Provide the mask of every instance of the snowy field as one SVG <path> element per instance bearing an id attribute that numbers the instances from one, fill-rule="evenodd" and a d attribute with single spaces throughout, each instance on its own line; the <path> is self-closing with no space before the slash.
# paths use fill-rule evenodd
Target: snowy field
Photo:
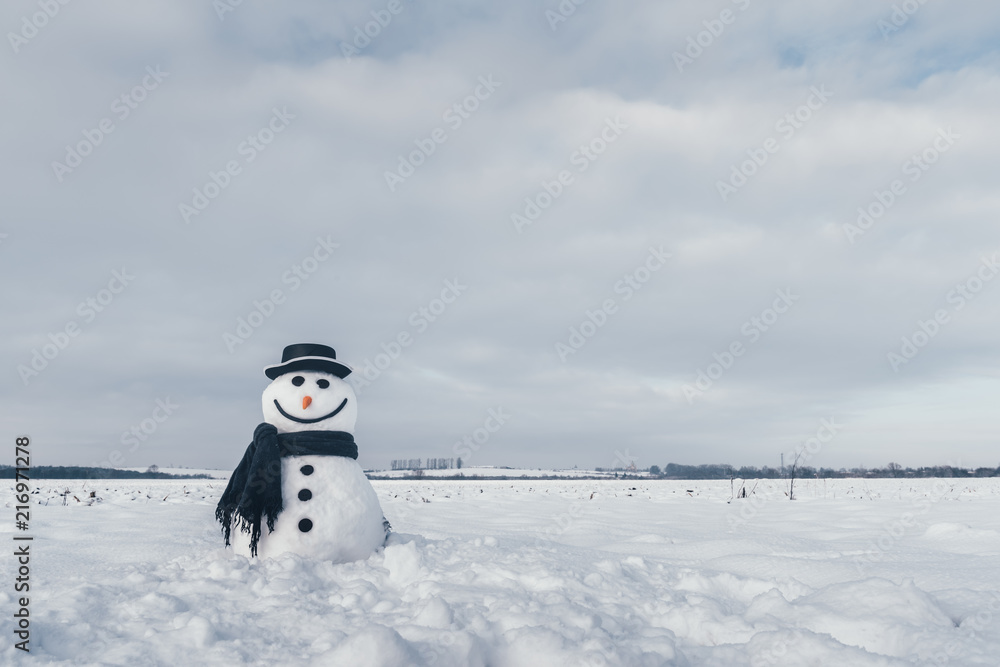
<path id="1" fill-rule="evenodd" d="M 761 481 L 752 497 L 730 502 L 730 482 L 652 481 L 377 481 L 373 483 L 396 532 L 385 549 L 362 562 L 334 566 L 290 556 L 254 563 L 223 549 L 212 511 L 225 481 L 38 481 L 31 520 L 31 656 L 13 649 L 14 558 L 2 558 L 0 663 L 7 665 L 402 665 L 507 666 L 780 665 L 795 666 L 998 665 L 1000 653 L 1000 479 L 968 480 L 816 480 L 796 483 L 797 501 L 789 501 L 778 484 Z M 8 483 L 2 531 L 13 530 L 13 493 Z"/>

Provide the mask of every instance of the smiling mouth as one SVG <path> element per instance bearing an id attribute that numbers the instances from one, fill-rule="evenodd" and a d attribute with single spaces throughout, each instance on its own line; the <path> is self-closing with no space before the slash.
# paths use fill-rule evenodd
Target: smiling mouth
<path id="1" fill-rule="evenodd" d="M 282 416 L 299 423 L 309 424 L 319 422 L 330 418 L 336 415 L 346 406 L 348 399 L 344 398 L 341 404 L 334 410 L 328 414 L 317 418 L 309 419 L 298 418 L 287 413 L 280 405 L 277 399 L 274 400 L 274 404 Z"/>

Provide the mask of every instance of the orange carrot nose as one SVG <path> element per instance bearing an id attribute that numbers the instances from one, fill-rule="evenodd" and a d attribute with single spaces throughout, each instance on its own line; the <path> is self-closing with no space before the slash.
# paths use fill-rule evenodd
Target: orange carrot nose
<path id="1" fill-rule="evenodd" d="M 302 401 L 302 405 L 303 409 L 305 409 L 311 404 L 312 400 L 313 399 L 309 396 L 305 396 Z"/>

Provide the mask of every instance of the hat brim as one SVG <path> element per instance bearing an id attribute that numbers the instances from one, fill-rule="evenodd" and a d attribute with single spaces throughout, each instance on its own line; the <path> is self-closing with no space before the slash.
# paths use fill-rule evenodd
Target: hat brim
<path id="1" fill-rule="evenodd" d="M 325 357 L 300 357 L 282 364 L 265 367 L 264 372 L 267 377 L 272 380 L 284 374 L 299 371 L 318 371 L 330 373 L 342 379 L 354 371 L 351 367 L 341 362 Z"/>

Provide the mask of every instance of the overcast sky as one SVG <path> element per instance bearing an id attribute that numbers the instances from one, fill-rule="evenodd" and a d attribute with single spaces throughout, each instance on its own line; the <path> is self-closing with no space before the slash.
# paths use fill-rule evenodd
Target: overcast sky
<path id="1" fill-rule="evenodd" d="M 819 3 L 711 2 L 340 2 L 181 1 L 73 3 L 15 1 L 4 4 L 0 260 L 3 271 L 1 425 L 12 465 L 15 435 L 31 435 L 35 465 L 114 464 L 233 468 L 261 419 L 262 372 L 290 342 L 323 342 L 372 380 L 360 388 L 357 438 L 364 467 L 387 467 L 393 458 L 463 457 L 467 464 L 579 467 L 719 462 L 770 466 L 812 437 L 810 466 L 938 465 L 995 466 L 1000 462 L 1000 279 L 1000 198 L 997 194 L 1000 4 L 986 2 L 898 3 L 846 0 Z"/>

